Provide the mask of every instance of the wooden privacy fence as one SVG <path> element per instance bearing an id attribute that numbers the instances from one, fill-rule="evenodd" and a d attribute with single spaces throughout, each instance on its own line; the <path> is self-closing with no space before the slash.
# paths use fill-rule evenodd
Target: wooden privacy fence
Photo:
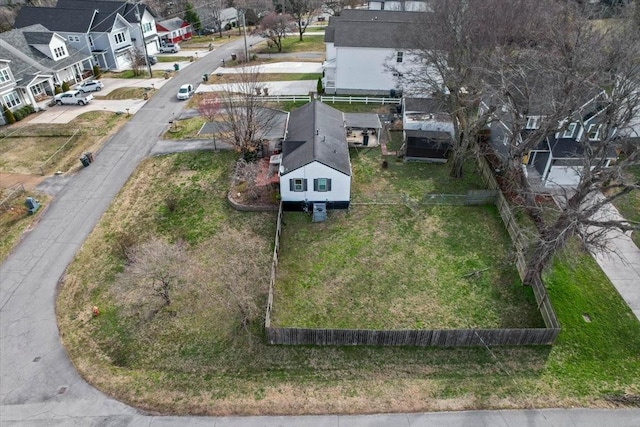
<path id="1" fill-rule="evenodd" d="M 383 346 L 434 346 L 453 347 L 476 346 L 514 345 L 549 345 L 553 343 L 557 335 L 557 330 L 541 328 L 519 329 L 468 329 L 396 330 L 321 329 L 297 328 L 271 328 L 266 328 L 268 342 L 272 344 L 291 345 L 360 345 Z"/>
<path id="2" fill-rule="evenodd" d="M 506 199 L 500 190 L 497 181 L 494 176 L 488 161 L 481 155 L 478 159 L 478 168 L 485 184 L 488 188 L 496 190 L 496 205 L 499 211 L 501 217 L 514 246 L 516 254 L 516 265 L 519 275 L 522 281 L 527 275 L 527 267 L 526 252 L 529 246 L 529 242 L 520 229 L 516 222 L 512 211 Z M 555 336 L 560 332 L 560 326 L 556 314 L 550 301 L 545 287 L 540 276 L 538 274 L 530 284 L 533 289 L 538 308 L 545 323 L 546 328 L 556 331 Z"/>
<path id="3" fill-rule="evenodd" d="M 268 331 L 270 329 L 270 318 L 273 302 L 273 297 L 278 261 L 280 242 L 280 238 L 282 227 L 283 206 L 281 201 L 279 208 L 277 218 L 277 223 L 275 237 L 274 249 L 271 266 L 271 272 L 269 285 L 268 298 L 265 319 L 265 327 Z"/>
<path id="4" fill-rule="evenodd" d="M 430 329 L 386 330 L 340 329 L 271 327 L 270 317 L 272 308 L 279 249 L 279 242 L 282 225 L 282 204 L 278 214 L 275 242 L 265 322 L 265 329 L 268 342 L 275 345 L 331 345 L 342 346 L 361 345 L 384 346 L 440 346 L 444 347 L 546 345 L 552 345 L 560 332 L 560 325 L 541 278 L 537 276 L 531 284 L 538 307 L 545 324 L 545 328 L 499 329 Z M 479 191 L 470 198 L 475 203 L 457 202 L 466 199 L 469 195 L 447 195 L 452 197 L 433 197 L 426 195 L 420 203 L 429 205 L 428 201 L 437 200 L 437 204 L 477 204 L 494 202 L 498 208 L 501 217 L 516 247 L 518 272 L 523 280 L 526 271 L 526 260 L 525 256 L 526 242 L 516 223 L 509 205 L 501 192 L 488 163 L 483 157 L 478 160 L 480 172 L 489 191 Z M 388 200 L 401 200 L 397 203 L 407 203 L 402 194 L 388 193 Z M 361 204 L 376 204 L 375 202 Z"/>

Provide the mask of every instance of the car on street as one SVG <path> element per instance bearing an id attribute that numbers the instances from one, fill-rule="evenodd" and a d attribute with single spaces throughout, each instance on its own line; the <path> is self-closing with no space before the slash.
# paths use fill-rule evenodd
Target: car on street
<path id="1" fill-rule="evenodd" d="M 181 86 L 177 94 L 177 98 L 180 100 L 186 100 L 190 98 L 194 91 L 193 88 L 194 87 L 190 84 L 186 84 Z"/>
<path id="2" fill-rule="evenodd" d="M 163 53 L 176 53 L 180 51 L 180 46 L 177 44 L 167 44 L 160 47 L 160 52 Z"/>
<path id="3" fill-rule="evenodd" d="M 148 63 L 151 65 L 155 65 L 157 62 L 157 57 L 153 55 L 149 55 L 146 57 L 142 56 L 141 61 L 142 65 L 147 65 L 147 59 L 145 58 L 148 58 Z"/>
<path id="4" fill-rule="evenodd" d="M 99 91 L 104 87 L 103 83 L 99 80 L 87 80 L 76 86 L 77 90 L 78 90 L 84 93 L 90 92 Z"/>
<path id="5" fill-rule="evenodd" d="M 85 105 L 89 103 L 93 99 L 93 95 L 89 94 L 86 94 L 79 90 L 71 90 L 66 92 L 55 95 L 54 100 L 57 105 Z"/>

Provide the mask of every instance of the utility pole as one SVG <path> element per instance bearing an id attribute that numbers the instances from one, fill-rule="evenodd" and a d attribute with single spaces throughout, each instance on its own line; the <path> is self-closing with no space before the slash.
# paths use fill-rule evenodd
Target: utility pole
<path id="1" fill-rule="evenodd" d="M 246 32 L 246 19 L 245 14 L 246 16 L 246 10 L 242 10 L 242 19 L 243 33 L 244 39 L 245 59 L 248 63 L 250 59 L 248 53 L 247 41 Z"/>
<path id="2" fill-rule="evenodd" d="M 136 10 L 135 15 L 139 25 L 140 33 L 144 50 L 145 56 L 145 62 L 148 68 L 149 76 L 149 78 L 152 78 L 152 71 L 151 66 L 150 59 L 148 55 L 147 47 L 143 29 L 141 21 L 141 16 L 138 8 L 140 3 L 136 3 Z"/>

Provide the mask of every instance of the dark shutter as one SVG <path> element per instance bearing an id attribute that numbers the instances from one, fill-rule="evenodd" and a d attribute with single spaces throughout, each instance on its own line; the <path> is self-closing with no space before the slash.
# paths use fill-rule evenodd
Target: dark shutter
<path id="1" fill-rule="evenodd" d="M 331 191 L 331 179 L 327 179 L 327 191 Z"/>
<path id="2" fill-rule="evenodd" d="M 314 179 L 313 182 L 314 191 L 318 191 L 318 179 Z"/>
<path id="3" fill-rule="evenodd" d="M 303 191 L 307 191 L 307 179 L 304 179 L 303 182 Z"/>
<path id="4" fill-rule="evenodd" d="M 290 179 L 290 191 L 294 191 L 294 179 Z"/>

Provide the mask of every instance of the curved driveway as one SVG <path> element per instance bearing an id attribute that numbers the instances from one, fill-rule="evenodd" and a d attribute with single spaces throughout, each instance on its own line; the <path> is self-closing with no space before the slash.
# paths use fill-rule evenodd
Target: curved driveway
<path id="1" fill-rule="evenodd" d="M 603 411 L 591 410 L 476 411 L 428 414 L 356 416 L 266 417 L 215 418 L 151 416 L 118 402 L 90 386 L 76 372 L 59 340 L 54 309 L 57 283 L 67 266 L 129 176 L 158 140 L 172 118 L 179 116 L 183 106 L 173 96 L 181 84 L 198 82 L 204 72 L 208 72 L 243 43 L 241 39 L 215 51 L 183 70 L 166 84 L 96 155 L 95 162 L 61 185 L 58 195 L 43 213 L 37 226 L 29 233 L 0 267 L 0 426 L 98 425 L 103 426 L 213 425 L 228 426 L 410 426 L 420 425 L 487 426 L 640 426 L 640 410 Z"/>

